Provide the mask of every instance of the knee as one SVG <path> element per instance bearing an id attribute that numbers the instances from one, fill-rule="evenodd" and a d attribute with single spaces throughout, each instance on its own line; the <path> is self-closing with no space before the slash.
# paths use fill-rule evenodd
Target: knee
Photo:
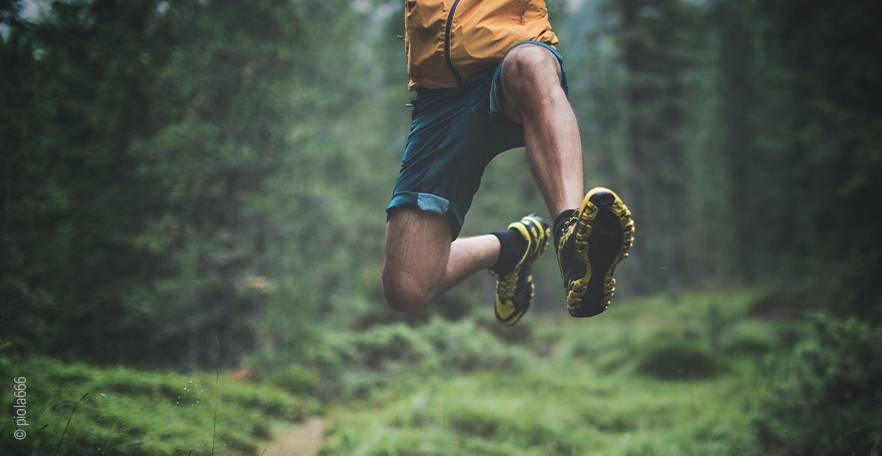
<path id="1" fill-rule="evenodd" d="M 560 82 L 559 66 L 555 58 L 548 50 L 536 45 L 521 45 L 510 51 L 503 61 L 503 75 L 505 88 L 516 93 L 527 94 L 525 93 L 535 94 L 537 90 L 546 87 L 554 87 L 559 86 Z"/>
<path id="2" fill-rule="evenodd" d="M 393 308 L 398 311 L 406 313 L 416 312 L 426 306 L 430 300 L 430 295 L 425 288 L 421 286 L 414 280 L 410 280 L 405 276 L 386 271 L 383 272 L 383 288 L 384 296 L 388 304 Z"/>

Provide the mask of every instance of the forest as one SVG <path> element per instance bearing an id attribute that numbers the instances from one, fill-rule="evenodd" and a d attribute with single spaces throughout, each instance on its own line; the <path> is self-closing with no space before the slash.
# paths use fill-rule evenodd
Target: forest
<path id="1" fill-rule="evenodd" d="M 396 0 L 0 0 L 0 359 L 5 417 L 0 423 L 0 454 L 142 455 L 753 454 L 878 454 L 882 449 L 882 102 L 882 3 L 866 0 L 839 3 L 816 0 L 545 0 L 567 67 L 569 95 L 582 131 L 587 186 L 610 186 L 628 201 L 638 226 L 637 243 L 618 274 L 620 292 L 607 313 L 585 321 L 569 318 L 553 253 L 536 265 L 536 305 L 518 326 L 506 328 L 493 320 L 493 276 L 479 273 L 418 314 L 399 314 L 384 301 L 381 274 L 387 203 L 399 168 L 411 114 L 403 42 L 403 2 Z M 533 210 L 548 215 L 521 148 L 501 154 L 488 166 L 462 235 L 488 233 Z"/>

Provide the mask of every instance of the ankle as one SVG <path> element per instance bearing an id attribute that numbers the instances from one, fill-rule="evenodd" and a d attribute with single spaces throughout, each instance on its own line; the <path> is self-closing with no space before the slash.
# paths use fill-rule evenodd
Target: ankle
<path id="1" fill-rule="evenodd" d="M 554 246 L 557 248 L 559 245 L 560 240 L 564 233 L 564 231 L 568 226 L 566 222 L 576 213 L 576 209 L 568 209 L 558 214 L 554 221 L 553 228 L 553 232 Z"/>
<path id="2" fill-rule="evenodd" d="M 499 275 L 505 275 L 511 273 L 523 255 L 527 247 L 527 241 L 520 232 L 512 228 L 504 231 L 495 232 L 491 233 L 499 239 L 500 245 L 500 252 L 496 262 L 489 270 Z"/>

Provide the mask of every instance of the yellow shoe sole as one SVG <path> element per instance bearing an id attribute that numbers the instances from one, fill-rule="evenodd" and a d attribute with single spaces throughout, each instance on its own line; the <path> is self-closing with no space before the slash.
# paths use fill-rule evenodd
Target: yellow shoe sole
<path id="1" fill-rule="evenodd" d="M 629 209 L 614 191 L 599 186 L 586 193 L 578 213 L 579 218 L 573 233 L 575 237 L 575 254 L 585 265 L 585 272 L 583 276 L 569 282 L 567 287 L 566 306 L 571 316 L 579 318 L 594 316 L 606 310 L 611 303 L 615 290 L 616 281 L 613 276 L 617 265 L 628 256 L 634 241 L 635 225 Z M 621 230 L 621 241 L 619 246 L 595 246 L 596 252 L 589 252 L 592 241 L 592 233 L 599 215 L 603 211 L 610 211 Z M 592 264 L 591 253 L 596 253 L 604 258 L 595 258 Z M 602 285 L 602 292 L 596 289 Z M 594 274 L 602 274 L 602 282 L 600 277 Z"/>

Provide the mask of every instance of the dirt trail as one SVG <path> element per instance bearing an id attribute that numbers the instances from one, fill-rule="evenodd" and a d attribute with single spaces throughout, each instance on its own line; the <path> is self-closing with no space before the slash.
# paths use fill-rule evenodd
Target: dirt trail
<path id="1" fill-rule="evenodd" d="M 322 436 L 325 426 L 324 420 L 320 417 L 313 417 L 289 429 L 274 440 L 263 454 L 266 456 L 314 456 L 317 454 L 322 442 Z"/>

